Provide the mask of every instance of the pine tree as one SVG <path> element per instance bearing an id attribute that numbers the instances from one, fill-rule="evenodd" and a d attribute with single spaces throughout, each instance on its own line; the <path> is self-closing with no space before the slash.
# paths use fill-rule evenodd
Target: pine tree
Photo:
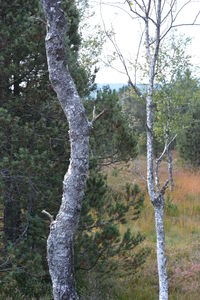
<path id="1" fill-rule="evenodd" d="M 44 25 L 39 0 L 28 2 L 18 1 L 0 1 L 1 6 L 0 43 L 1 50 L 0 59 L 0 107 L 1 144 L 0 153 L 0 187 L 3 192 L 0 196 L 1 204 L 4 208 L 4 254 L 1 258 L 3 264 L 1 270 L 3 275 L 0 293 L 5 299 L 14 295 L 16 299 L 40 297 L 50 290 L 50 281 L 46 261 L 46 239 L 49 228 L 49 222 L 44 220 L 40 210 L 47 208 L 53 214 L 57 214 L 61 196 L 63 175 L 67 168 L 69 156 L 68 127 L 63 113 L 56 100 L 48 79 L 44 41 Z M 124 221 L 131 203 L 121 204 L 120 196 L 115 194 L 107 187 L 105 179 L 99 172 L 96 164 L 91 163 L 91 175 L 88 181 L 76 243 L 76 269 L 79 273 L 81 268 L 85 269 L 93 267 L 103 270 L 107 260 L 118 253 L 130 248 L 144 239 L 139 234 L 135 239 L 128 231 L 122 242 L 119 233 L 118 224 L 114 221 L 112 215 L 116 216 L 118 223 Z M 120 159 L 127 159 L 134 156 L 136 152 L 136 143 L 134 135 L 128 130 L 128 126 L 120 112 L 116 94 L 106 90 L 103 97 L 106 99 L 101 102 L 102 96 L 97 99 L 97 110 L 106 103 L 108 107 L 104 117 L 104 123 L 99 123 L 97 130 L 93 132 L 92 149 L 96 149 L 94 144 L 99 142 L 98 135 L 101 131 L 108 135 L 108 139 L 100 138 L 104 149 L 100 154 L 104 160 L 111 150 L 116 150 Z M 71 72 L 81 96 L 86 96 L 93 87 L 90 74 L 81 67 L 77 61 L 81 40 L 78 31 L 80 17 L 74 1 L 65 0 L 64 5 L 68 18 L 68 39 L 67 43 Z M 98 225 L 98 233 L 93 236 L 89 226 Z M 120 142 L 122 138 L 128 142 L 128 149 Z M 93 160 L 99 159 L 98 152 L 93 155 Z M 108 217 L 110 222 L 103 224 L 103 219 Z M 102 244 L 106 254 L 101 256 Z M 91 211 L 95 211 L 97 218 L 93 218 Z M 86 255 L 82 257 L 82 249 Z M 98 264 L 94 264 L 99 256 Z M 106 145 L 110 138 L 110 145 Z M 131 148 L 131 155 L 127 154 Z M 93 103 L 88 100 L 88 105 Z M 88 110 L 93 109 L 93 105 Z"/>

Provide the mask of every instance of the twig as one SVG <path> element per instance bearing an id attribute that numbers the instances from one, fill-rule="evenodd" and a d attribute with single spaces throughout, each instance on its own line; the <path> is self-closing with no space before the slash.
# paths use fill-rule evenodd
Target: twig
<path id="1" fill-rule="evenodd" d="M 167 179 L 164 184 L 162 188 L 161 187 L 160 195 L 164 195 L 165 191 L 167 188 L 169 181 L 168 179 Z"/>
<path id="2" fill-rule="evenodd" d="M 165 183 L 161 190 L 160 192 L 160 186 L 158 172 L 159 165 L 162 159 L 169 147 L 176 138 L 177 137 L 177 133 L 167 145 L 167 141 L 165 144 L 164 149 L 162 153 L 159 158 L 156 159 L 155 164 L 155 177 L 157 192 L 160 194 L 162 192 L 163 188 L 165 185 Z M 168 180 L 166 181 L 168 185 Z M 166 187 L 164 190 L 165 192 Z"/>
<path id="3" fill-rule="evenodd" d="M 49 212 L 46 211 L 46 210 L 42 210 L 42 213 L 46 215 L 50 220 L 52 223 L 54 220 L 53 214 L 52 216 Z"/>
<path id="4" fill-rule="evenodd" d="M 143 174 L 142 173 L 139 165 L 137 160 L 135 160 L 135 166 L 138 172 L 138 173 L 144 182 L 147 182 L 147 180 Z"/>
<path id="5" fill-rule="evenodd" d="M 105 113 L 105 109 L 102 109 L 104 110 L 97 115 L 96 114 L 96 108 L 94 105 L 93 111 L 93 115 L 92 124 L 93 124 Z"/>

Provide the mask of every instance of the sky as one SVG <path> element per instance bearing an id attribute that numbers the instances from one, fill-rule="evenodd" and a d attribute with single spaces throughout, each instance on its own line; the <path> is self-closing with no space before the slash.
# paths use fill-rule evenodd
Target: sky
<path id="1" fill-rule="evenodd" d="M 124 1 L 116 0 L 90 0 L 89 3 L 94 14 L 90 21 L 93 25 L 100 24 L 102 30 L 113 31 L 112 37 L 113 36 L 119 49 L 125 59 L 131 75 L 134 74 L 134 70 L 131 66 L 135 61 L 142 30 L 142 23 L 132 18 L 132 15 Z M 100 69 L 97 75 L 96 82 L 99 83 L 127 83 L 127 77 L 124 73 L 124 69 L 121 63 L 118 59 L 109 64 L 108 57 L 114 52 L 114 48 L 111 42 L 107 41 L 104 46 L 101 57 L 100 56 L 101 61 L 99 64 Z M 177 34 L 183 34 L 187 37 L 191 37 L 192 41 L 186 50 L 186 52 L 192 56 L 191 63 L 200 68 L 200 26 L 182 26 L 177 29 Z M 181 12 L 177 20 L 177 24 L 190 23 L 192 22 L 200 9 L 200 0 L 192 0 Z M 182 5 L 188 0 L 178 0 L 178 5 Z M 140 59 L 142 63 L 142 53 L 145 53 L 140 50 Z M 137 82 L 142 80 L 138 74 L 137 76 Z M 197 20 L 200 25 L 200 15 Z"/>

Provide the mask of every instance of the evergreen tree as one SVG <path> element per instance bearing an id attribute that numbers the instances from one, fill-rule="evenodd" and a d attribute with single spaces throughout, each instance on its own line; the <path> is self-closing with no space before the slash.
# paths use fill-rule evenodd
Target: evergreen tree
<path id="1" fill-rule="evenodd" d="M 0 186 L 1 190 L 0 201 L 4 209 L 4 252 L 1 258 L 1 286 L 0 293 L 3 300 L 14 295 L 15 299 L 43 297 L 50 289 L 50 281 L 46 261 L 46 241 L 49 223 L 41 214 L 41 210 L 47 208 L 54 216 L 59 208 L 62 191 L 62 180 L 68 164 L 69 155 L 68 128 L 64 115 L 57 102 L 48 80 L 44 42 L 44 30 L 43 17 L 38 0 L 28 2 L 18 1 L 0 1 L 0 45 L 1 49 L 0 56 L 0 124 L 1 128 L 0 135 L 1 140 L 0 157 Z M 144 239 L 139 235 L 135 238 L 128 232 L 122 241 L 120 238 L 118 223 L 124 221 L 129 208 L 132 207 L 129 202 L 122 206 L 120 195 L 114 195 L 107 186 L 104 177 L 97 172 L 97 167 L 91 164 L 91 176 L 88 181 L 76 243 L 76 269 L 96 267 L 102 270 L 106 264 L 107 258 L 131 248 Z M 99 136 L 101 129 L 104 136 L 101 136 L 102 149 L 94 153 L 93 158 L 99 160 L 99 153 L 104 160 L 112 149 L 117 151 L 117 158 L 123 159 L 135 156 L 136 143 L 134 135 L 128 130 L 128 126 L 120 112 L 116 94 L 106 90 L 104 101 L 99 94 L 97 110 L 107 102 L 108 108 L 103 120 L 93 132 L 93 137 L 91 143 L 93 150 L 99 141 Z M 78 52 L 81 45 L 81 39 L 78 33 L 80 17 L 74 1 L 65 0 L 64 5 L 68 18 L 68 40 L 67 45 L 71 72 L 81 96 L 86 96 L 93 87 L 93 78 L 90 73 L 82 68 L 78 62 Z M 98 233 L 94 234 L 90 226 L 98 226 Z M 88 105 L 93 104 L 94 100 L 88 100 Z M 109 221 L 103 225 L 103 218 Z M 103 141 L 107 133 L 109 138 Z M 88 112 L 92 110 L 93 106 L 88 108 Z M 125 141 L 129 144 L 126 150 Z M 117 216 L 115 221 L 111 215 Z M 94 264 L 99 256 L 98 264 Z M 103 249 L 104 255 L 100 255 Z M 131 154 L 128 153 L 131 148 Z"/>
<path id="2" fill-rule="evenodd" d="M 119 96 L 115 90 L 113 91 L 108 87 L 104 87 L 103 90 L 98 90 L 96 98 L 90 98 L 85 102 L 85 106 L 92 119 L 92 112 L 94 105 L 96 109 L 97 114 L 103 110 L 105 111 L 104 115 L 98 122 L 95 126 L 95 130 L 93 130 L 90 140 L 91 152 L 91 156 L 95 158 L 100 166 L 109 164 L 121 161 L 121 160 L 126 161 L 130 159 L 135 157 L 137 153 L 137 145 L 136 136 L 135 132 L 131 128 L 126 115 L 122 111 Z"/>
<path id="3" fill-rule="evenodd" d="M 2 162 L 1 166 L 4 176 L 5 191 L 4 198 L 5 211 L 4 215 L 5 235 L 5 240 L 15 241 L 22 230 L 19 229 L 21 221 L 21 192 L 12 176 L 21 176 L 21 186 L 24 178 L 27 182 L 27 177 L 31 179 L 25 185 L 25 189 L 33 189 L 28 193 L 35 194 L 34 189 L 29 186 L 37 186 L 41 191 L 41 183 L 36 184 L 35 180 L 39 175 L 44 178 L 43 174 L 50 174 L 51 168 L 58 168 L 58 155 L 63 157 L 63 164 L 65 160 L 64 155 L 67 151 L 69 156 L 69 146 L 64 144 L 68 141 L 67 125 L 65 125 L 63 113 L 55 100 L 48 80 L 44 39 L 45 34 L 40 5 L 40 1 L 36 0 L 35 1 L 24 3 L 24 1 L 2 1 L 0 38 L 1 50 L 1 83 L 0 98 L 2 110 L 2 127 L 4 130 L 4 148 L 1 149 Z M 74 2 L 70 1 L 65 1 L 65 10 L 68 15 L 68 41 L 67 45 L 71 71 L 80 93 L 82 96 L 89 92 L 90 86 L 88 75 L 77 62 L 78 52 L 81 42 L 78 32 L 79 19 L 79 13 Z M 48 162 L 49 159 L 53 159 L 55 163 L 46 165 L 46 168 L 38 166 L 45 161 Z M 58 183 L 60 178 L 56 178 L 52 177 L 54 181 L 51 185 L 60 186 Z M 17 127 L 10 128 L 14 120 L 16 120 Z M 39 205 L 44 207 L 43 196 Z M 16 131 L 24 132 L 24 138 L 22 142 L 22 133 Z M 63 143 L 63 135 L 65 138 Z M 48 146 L 43 141 L 45 140 Z"/>
<path id="4" fill-rule="evenodd" d="M 120 232 L 120 226 L 127 224 L 127 218 L 134 220 L 138 219 L 144 206 L 144 194 L 137 185 L 133 186 L 127 185 L 125 193 L 116 192 L 106 185 L 106 177 L 98 172 L 98 167 L 94 161 L 90 162 L 90 175 L 87 182 L 80 220 L 75 245 L 75 250 L 76 256 L 75 264 L 77 275 L 79 293 L 85 298 L 93 294 L 96 299 L 100 299 L 109 294 L 109 290 L 113 291 L 111 296 L 113 300 L 116 291 L 114 287 L 109 286 L 111 279 L 118 280 L 126 275 L 126 280 L 129 275 L 133 276 L 133 270 L 129 267 L 134 265 L 134 274 L 138 269 L 144 262 L 149 252 L 149 248 L 140 248 L 138 251 L 137 246 L 146 238 L 139 233 L 132 233 L 129 227 L 122 235 Z M 87 291 L 84 290 L 87 285 Z"/>
<path id="5" fill-rule="evenodd" d="M 200 110 L 200 88 L 198 80 L 194 78 L 192 78 L 191 73 L 188 69 L 186 73 L 178 78 L 173 89 L 176 93 L 175 94 L 177 98 L 179 98 L 183 105 L 180 107 L 179 117 L 183 126 L 179 127 L 177 141 L 178 150 L 180 155 L 184 160 L 188 162 L 194 167 L 199 168 L 200 162 L 200 136 L 199 132 L 200 126 L 199 118 Z"/>
<path id="6" fill-rule="evenodd" d="M 48 229 L 48 222 L 45 224 L 41 215 L 41 210 L 47 207 L 53 213 L 58 210 L 62 188 L 61 184 L 68 161 L 69 155 L 68 128 L 62 111 L 58 105 L 48 79 L 44 41 L 45 31 L 39 0 L 26 2 L 19 0 L 15 1 L 1 1 L 0 22 L 0 45 L 1 49 L 0 56 L 0 76 L 1 80 L 0 93 L 0 107 L 1 138 L 2 146 L 0 150 L 0 167 L 1 203 L 4 209 L 4 235 L 0 236 L 4 239 L 4 254 L 1 258 L 3 265 L 1 272 L 5 269 L 13 272 L 5 273 L 1 287 L 6 291 L 8 280 L 10 285 L 8 293 L 13 293 L 12 284 L 19 290 L 19 299 L 22 299 L 22 295 L 30 294 L 35 297 L 42 292 L 44 281 L 49 283 L 49 278 L 46 265 L 46 240 Z M 79 64 L 77 60 L 81 40 L 78 32 L 79 14 L 74 1 L 66 1 L 65 5 L 68 16 L 68 43 L 67 43 L 70 66 L 73 75 L 79 89 L 79 93 L 83 96 L 88 93 L 93 83 L 89 79 L 89 74 Z M 35 284 L 39 277 L 41 283 L 36 289 Z M 32 277 L 30 281 L 30 275 L 33 271 Z M 31 260 L 31 255 L 36 258 Z M 9 296 L 5 294 L 4 299 Z M 40 268 L 44 268 L 42 273 Z"/>

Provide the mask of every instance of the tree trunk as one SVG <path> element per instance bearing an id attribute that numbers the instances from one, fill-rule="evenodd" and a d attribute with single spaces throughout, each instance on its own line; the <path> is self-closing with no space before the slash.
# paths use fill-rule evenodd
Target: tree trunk
<path id="1" fill-rule="evenodd" d="M 156 185 L 154 179 L 154 160 L 153 145 L 154 141 L 153 124 L 153 104 L 152 100 L 155 71 L 156 64 L 158 57 L 160 41 L 161 10 L 161 0 L 158 0 L 157 5 L 157 18 L 155 38 L 155 47 L 152 55 L 151 51 L 149 29 L 149 22 L 148 15 L 150 11 L 151 2 L 149 0 L 149 8 L 146 13 L 145 22 L 145 34 L 146 48 L 147 58 L 149 65 L 149 80 L 147 92 L 146 105 L 147 134 L 147 179 L 148 193 L 151 201 L 154 206 L 156 228 L 157 246 L 158 273 L 159 279 L 159 300 L 168 300 L 168 283 L 166 265 L 165 246 L 164 240 L 165 240 L 163 219 L 164 201 L 164 197 L 165 185 L 160 191 L 158 173 L 156 169 Z"/>
<path id="2" fill-rule="evenodd" d="M 168 298 L 168 282 L 166 266 L 165 244 L 165 236 L 163 220 L 164 204 L 164 199 L 162 195 L 158 200 L 154 202 L 155 219 L 156 225 L 157 248 L 157 262 L 158 266 L 159 284 L 159 300 L 167 300 Z"/>
<path id="3" fill-rule="evenodd" d="M 89 138 L 90 124 L 87 119 L 84 108 L 68 69 L 66 58 L 66 49 L 65 44 L 66 40 L 66 22 L 63 11 L 61 7 L 61 1 L 55 0 L 41 0 L 47 21 L 47 26 L 46 47 L 48 66 L 50 78 L 53 88 L 57 94 L 60 103 L 69 122 L 71 151 L 70 164 L 67 172 L 64 178 L 63 185 L 63 190 L 62 203 L 58 214 L 55 220 L 51 223 L 50 232 L 47 243 L 47 253 L 49 269 L 53 286 L 53 290 L 54 300 L 67 300 L 78 299 L 76 291 L 74 268 L 74 236 L 77 228 L 88 171 L 89 157 Z"/>

